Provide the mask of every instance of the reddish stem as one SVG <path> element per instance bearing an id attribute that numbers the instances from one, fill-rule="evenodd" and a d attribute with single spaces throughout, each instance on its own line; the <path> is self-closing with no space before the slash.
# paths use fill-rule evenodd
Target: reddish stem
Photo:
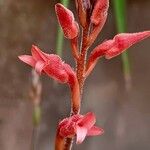
<path id="1" fill-rule="evenodd" d="M 80 92 L 81 96 L 82 94 L 82 92 L 85 78 L 84 75 L 86 67 L 86 57 L 88 46 L 87 39 L 88 41 L 89 26 L 87 26 L 87 27 L 83 29 L 82 39 L 81 44 L 80 56 L 77 63 L 77 76 L 79 84 Z"/>
<path id="2" fill-rule="evenodd" d="M 65 139 L 59 135 L 59 129 L 57 129 L 56 137 L 55 142 L 55 150 L 65 150 L 64 147 L 64 143 Z M 66 150 L 67 150 L 67 149 L 66 148 Z"/>
<path id="3" fill-rule="evenodd" d="M 78 44 L 78 38 L 77 37 L 73 39 L 72 38 L 71 43 L 72 53 L 75 60 L 77 61 L 79 58 Z"/>
<path id="4" fill-rule="evenodd" d="M 81 36 L 82 40 L 81 38 L 80 52 L 79 53 L 78 42 L 78 38 L 71 40 L 72 52 L 77 64 L 76 70 L 77 76 L 77 81 L 75 81 L 75 83 L 73 87 L 69 87 L 71 88 L 71 96 L 72 100 L 71 109 L 71 116 L 77 114 L 81 113 L 80 112 L 81 99 L 85 77 L 84 75 L 86 70 L 86 56 L 88 48 L 88 44 L 89 30 L 89 25 L 87 25 L 83 28 L 82 32 L 83 31 Z M 61 139 L 57 134 L 55 143 L 56 145 L 55 150 L 71 150 L 73 141 L 73 138 L 66 138 L 65 145 L 64 143 L 64 139 Z M 58 147 L 57 145 L 58 143 Z"/>

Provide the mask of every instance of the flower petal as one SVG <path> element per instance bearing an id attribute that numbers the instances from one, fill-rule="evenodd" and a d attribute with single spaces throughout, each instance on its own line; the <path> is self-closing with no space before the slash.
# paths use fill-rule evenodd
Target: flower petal
<path id="1" fill-rule="evenodd" d="M 87 135 L 89 136 L 93 136 L 100 135 L 104 133 L 104 130 L 101 128 L 94 126 L 90 129 L 89 128 Z"/>
<path id="2" fill-rule="evenodd" d="M 58 20 L 63 31 L 66 38 L 71 39 L 75 38 L 76 37 L 77 37 L 79 30 L 78 32 L 79 28 L 78 25 L 76 21 L 74 21 L 74 16 L 72 12 L 68 9 L 63 6 L 62 4 L 58 3 L 55 5 L 55 9 Z"/>
<path id="3" fill-rule="evenodd" d="M 72 117 L 68 118 L 66 118 L 61 121 L 58 126 L 60 136 L 65 137 L 71 137 L 75 135 L 76 133 L 76 120 L 74 120 L 73 122 Z"/>
<path id="4" fill-rule="evenodd" d="M 28 55 L 22 55 L 17 57 L 19 58 L 19 59 L 25 63 L 33 67 L 34 67 L 36 62 L 35 61 L 32 56 Z"/>
<path id="5" fill-rule="evenodd" d="M 106 41 L 105 41 L 99 45 L 95 48 L 94 49 L 91 53 L 89 59 L 90 62 L 92 62 L 96 60 L 98 58 L 104 56 L 106 52 L 114 46 L 114 40 L 108 40 Z"/>
<path id="6" fill-rule="evenodd" d="M 77 137 L 76 142 L 77 144 L 81 144 L 85 138 L 87 134 L 87 129 L 84 127 L 77 126 L 76 129 L 76 137 L 77 135 L 76 139 Z"/>
<path id="7" fill-rule="evenodd" d="M 32 44 L 31 52 L 33 57 L 36 61 L 43 60 L 41 61 L 45 61 L 48 59 L 46 58 L 45 58 L 44 54 L 37 46 L 33 45 Z"/>
<path id="8" fill-rule="evenodd" d="M 69 77 L 68 81 L 69 79 L 68 83 L 69 82 L 70 85 L 74 85 L 77 79 L 76 76 L 75 72 L 71 67 L 71 66 L 65 63 L 63 65 L 64 69 L 68 75 Z"/>
<path id="9" fill-rule="evenodd" d="M 64 69 L 63 66 L 63 62 L 61 61 L 50 61 L 48 65 L 44 68 L 45 73 L 54 79 L 62 83 L 67 83 L 68 81 L 68 75 Z"/>
<path id="10" fill-rule="evenodd" d="M 92 23 L 96 25 L 100 25 L 103 26 L 105 22 L 107 17 L 107 13 L 109 6 L 109 0 L 97 0 L 95 4 L 94 9 L 92 13 L 91 20 Z"/>
<path id="11" fill-rule="evenodd" d="M 90 112 L 88 113 L 82 118 L 78 121 L 78 125 L 81 127 L 83 127 L 87 129 L 88 130 L 95 124 L 96 120 L 94 113 Z"/>
<path id="12" fill-rule="evenodd" d="M 35 64 L 35 69 L 38 74 L 42 74 L 41 73 L 45 67 L 46 66 L 44 62 L 42 61 L 37 61 L 36 66 Z"/>
<path id="13" fill-rule="evenodd" d="M 147 39 L 150 35 L 150 31 L 143 31 L 145 32 L 131 33 L 122 33 L 115 36 L 113 40 L 114 42 L 114 46 L 110 49 L 107 51 L 106 51 L 105 55 L 106 59 L 109 59 L 114 57 L 120 54 L 133 45 L 145 39 L 146 37 Z"/>

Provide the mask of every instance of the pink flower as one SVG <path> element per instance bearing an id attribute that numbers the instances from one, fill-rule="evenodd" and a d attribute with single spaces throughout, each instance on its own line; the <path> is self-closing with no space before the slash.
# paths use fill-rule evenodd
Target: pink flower
<path id="1" fill-rule="evenodd" d="M 64 63 L 58 55 L 52 54 L 48 54 L 43 52 L 37 47 L 33 45 L 31 50 L 32 56 L 28 55 L 23 55 L 19 56 L 19 59 L 29 65 L 33 67 L 39 74 L 44 73 L 56 80 L 57 80 L 62 83 L 68 83 L 73 82 L 74 78 L 76 78 L 75 75 L 74 71 L 72 69 L 69 65 Z"/>
<path id="2" fill-rule="evenodd" d="M 72 39 L 78 36 L 79 28 L 77 22 L 75 21 L 73 13 L 68 9 L 63 6 L 63 5 L 59 3 L 55 5 L 55 9 L 57 17 L 59 21 L 61 27 L 63 31 L 66 38 L 71 39 Z"/>
<path id="3" fill-rule="evenodd" d="M 145 32 L 131 33 L 125 33 L 117 34 L 112 40 L 108 40 L 97 46 L 92 52 L 90 56 L 91 57 L 89 58 L 94 60 L 102 56 L 104 56 L 108 59 L 109 59 L 118 55 L 123 52 L 130 47 L 135 44 L 141 41 L 150 36 L 150 31 L 143 31 Z"/>
<path id="4" fill-rule="evenodd" d="M 108 49 L 105 53 L 105 57 L 108 59 L 112 58 L 120 54 L 133 45 L 149 37 L 150 37 L 150 31 L 143 31 L 145 32 L 131 33 L 122 33 L 115 36 L 112 41 L 111 40 L 109 44 L 108 42 L 108 45 L 112 45 L 110 49 Z"/>
<path id="5" fill-rule="evenodd" d="M 75 134 L 77 139 L 76 142 L 78 144 L 82 143 L 86 136 L 94 136 L 103 134 L 104 130 L 95 126 L 94 125 L 96 121 L 95 115 L 91 112 L 87 113 L 85 116 L 79 115 L 74 115 L 61 121 L 59 124 L 58 128 L 59 132 L 59 135 L 63 137 L 63 138 L 72 137 L 73 137 Z"/>
<path id="6" fill-rule="evenodd" d="M 105 41 L 101 44 L 96 47 L 91 53 L 88 61 L 87 72 L 85 76 L 87 76 L 91 71 L 94 67 L 99 57 L 105 56 L 107 60 L 108 59 L 112 58 L 120 54 L 133 45 L 149 37 L 150 37 L 150 31 L 143 31 L 145 32 L 131 33 L 125 33 L 117 34 L 113 39 Z"/>

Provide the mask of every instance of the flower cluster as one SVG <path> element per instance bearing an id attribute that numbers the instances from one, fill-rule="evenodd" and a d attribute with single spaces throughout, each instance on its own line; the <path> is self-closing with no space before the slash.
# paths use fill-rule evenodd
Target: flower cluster
<path id="1" fill-rule="evenodd" d="M 34 68 L 38 74 L 43 73 L 60 82 L 69 84 L 71 91 L 71 117 L 66 118 L 59 123 L 57 131 L 58 134 L 56 138 L 56 150 L 65 149 L 63 148 L 66 144 L 62 144 L 63 142 L 59 140 L 59 137 L 64 138 L 62 139 L 77 137 L 77 143 L 81 143 L 85 138 L 87 136 L 101 135 L 104 131 L 102 129 L 95 126 L 94 125 L 96 121 L 95 116 L 92 112 L 88 113 L 85 115 L 80 115 L 80 109 L 82 90 L 84 82 L 86 78 L 91 72 L 97 63 L 98 59 L 103 56 L 107 59 L 112 58 L 120 54 L 133 45 L 150 36 L 150 31 L 147 31 L 135 33 L 123 33 L 116 35 L 113 39 L 107 40 L 95 47 L 87 58 L 87 52 L 89 48 L 93 43 L 97 37 L 100 32 L 106 21 L 108 12 L 109 4 L 109 0 L 76 0 L 76 8 L 78 16 L 78 24 L 72 12 L 59 3 L 55 5 L 55 9 L 58 20 L 63 32 L 65 37 L 70 40 L 72 48 L 73 55 L 74 59 L 75 57 L 76 67 L 75 71 L 69 64 L 64 63 L 58 55 L 54 54 L 47 54 L 42 51 L 37 47 L 33 45 L 31 51 L 32 56 L 28 55 L 23 55 L 19 56 L 19 59 Z M 82 34 L 80 34 L 80 29 L 82 29 Z M 78 44 L 81 39 L 81 45 Z M 72 143 L 67 144 L 69 145 Z"/>

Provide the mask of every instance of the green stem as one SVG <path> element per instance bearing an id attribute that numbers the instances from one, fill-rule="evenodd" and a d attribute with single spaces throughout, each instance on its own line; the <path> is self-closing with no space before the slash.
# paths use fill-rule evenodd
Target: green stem
<path id="1" fill-rule="evenodd" d="M 33 125 L 36 127 L 38 127 L 41 121 L 41 106 L 39 105 L 35 105 L 33 109 Z"/>
<path id="2" fill-rule="evenodd" d="M 126 30 L 127 23 L 126 25 L 126 0 L 113 0 L 114 8 L 116 19 L 116 23 L 117 29 L 119 33 L 124 32 L 126 32 L 127 28 Z M 128 82 L 130 77 L 130 64 L 128 52 L 127 51 L 123 53 L 122 56 L 123 68 L 125 80 Z"/>
<path id="3" fill-rule="evenodd" d="M 32 115 L 33 119 L 33 128 L 31 142 L 31 150 L 36 150 L 37 141 L 38 131 L 38 127 L 41 121 L 41 106 L 39 105 L 34 105 L 33 112 L 33 117 Z"/>
<path id="4" fill-rule="evenodd" d="M 56 49 L 56 53 L 60 56 L 62 56 L 62 50 L 64 38 L 63 37 L 63 33 L 60 27 L 58 26 L 57 32 L 57 36 Z M 66 8 L 69 4 L 69 0 L 61 0 L 61 2 Z"/>

